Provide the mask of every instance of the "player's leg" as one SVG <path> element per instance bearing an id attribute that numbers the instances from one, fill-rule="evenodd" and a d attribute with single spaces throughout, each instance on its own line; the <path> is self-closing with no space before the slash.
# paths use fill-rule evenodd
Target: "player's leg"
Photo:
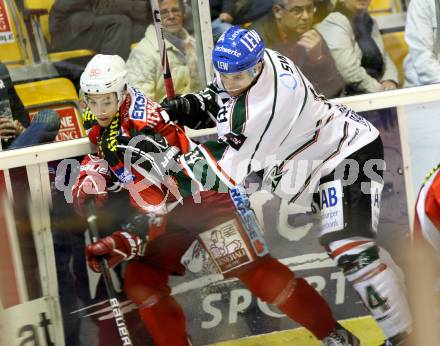
<path id="1" fill-rule="evenodd" d="M 351 339 L 351 343 L 333 343 L 328 345 L 358 345 L 358 340 L 337 324 L 328 305 L 315 289 L 302 278 L 295 278 L 294 273 L 286 266 L 270 255 L 259 257 L 255 255 L 254 261 L 226 273 L 224 277 L 238 277 L 254 295 L 264 301 L 275 305 L 292 319 L 310 330 L 319 339 L 329 338 L 336 329 L 345 333 L 347 341 Z M 203 221 L 204 228 L 202 237 L 206 249 L 211 249 L 209 242 L 212 237 L 204 232 L 216 232 L 215 243 L 218 247 L 219 232 L 223 229 L 215 227 L 224 222 L 232 219 L 235 213 L 235 209 L 228 193 L 222 194 L 203 194 L 203 207 L 197 211 L 206 210 L 206 215 L 211 216 L 205 220 L 203 216 L 196 221 Z M 239 232 L 242 238 L 238 240 L 236 232 L 233 236 L 230 227 L 224 227 L 225 247 L 224 251 L 217 254 L 211 253 L 213 261 L 220 259 L 218 267 L 222 269 L 222 262 L 227 261 L 228 252 L 247 249 L 245 252 L 249 253 L 254 251 L 250 248 L 251 241 L 246 232 Z M 234 247 L 228 248 L 226 239 L 234 239 Z M 214 231 L 209 228 L 214 226 Z"/>
<path id="2" fill-rule="evenodd" d="M 290 269 L 269 255 L 265 255 L 244 266 L 226 273 L 225 277 L 237 277 L 246 285 L 253 294 L 264 301 L 274 304 L 291 318 L 306 327 L 320 339 L 324 339 L 325 345 L 345 346 L 359 346 L 358 339 L 342 327 L 337 324 L 327 303 L 304 279 L 296 278 Z M 210 191 L 200 193 L 200 203 L 186 199 L 183 206 L 170 213 L 169 225 L 174 226 L 175 221 L 179 221 L 181 225 L 195 233 L 219 232 L 217 226 L 231 220 L 234 216 L 236 211 L 233 203 L 228 193 L 215 193 Z M 228 234 L 224 234 L 225 238 L 234 239 L 233 249 L 237 250 L 237 246 L 242 249 L 252 242 L 244 233 L 241 240 L 231 235 L 230 228 L 226 227 Z M 199 239 L 207 250 L 212 248 L 207 242 L 213 237 L 200 235 L 204 240 Z M 215 263 L 217 257 L 226 256 L 230 249 L 228 249 L 216 256 L 210 253 L 211 257 Z M 339 341 L 341 333 L 345 336 L 345 343 Z M 223 267 L 218 262 L 217 267 Z M 218 237 L 214 237 L 217 241 L 218 246 Z"/>
<path id="3" fill-rule="evenodd" d="M 241 280 L 254 295 L 264 301 L 275 305 L 289 317 L 309 330 L 319 339 L 326 337 L 336 327 L 336 322 L 328 305 L 315 289 L 308 284 L 303 278 L 296 278 L 293 272 L 286 266 L 281 263 L 270 255 L 265 256 L 256 260 L 256 261 L 232 274 Z"/>
<path id="4" fill-rule="evenodd" d="M 184 312 L 179 304 L 170 294 L 171 290 L 168 284 L 169 276 L 175 274 L 183 275 L 185 269 L 180 262 L 181 257 L 190 246 L 199 232 L 231 218 L 233 212 L 230 202 L 225 202 L 224 196 L 228 198 L 228 194 L 218 194 L 211 192 L 201 193 L 202 203 L 197 203 L 190 197 L 184 200 L 183 205 L 179 205 L 168 214 L 166 228 L 161 232 L 156 232 L 156 229 L 150 230 L 149 235 L 150 239 L 146 247 L 144 257 L 140 260 L 131 262 L 128 266 L 125 274 L 124 289 L 128 297 L 138 306 L 141 319 L 157 345 L 162 346 L 177 345 L 188 345 Z"/>
<path id="5" fill-rule="evenodd" d="M 171 290 L 168 284 L 169 276 L 173 274 L 183 274 L 184 268 L 180 263 L 180 258 L 194 239 L 187 236 L 184 231 L 180 233 L 164 234 L 153 240 L 147 246 L 145 256 L 140 260 L 132 262 L 128 265 L 125 275 L 124 288 L 127 295 L 139 308 L 140 316 L 145 326 L 158 346 L 167 346 L 171 345 L 182 346 L 189 345 L 186 330 L 186 325 L 184 313 L 180 305 L 170 294 Z"/>
<path id="6" fill-rule="evenodd" d="M 369 159 L 383 160 L 383 154 L 382 143 L 380 138 L 350 156 L 352 165 L 356 161 L 359 165 L 359 174 L 354 182 L 344 187 L 345 182 L 350 181 L 348 165 L 342 164 L 337 168 L 335 172 L 323 178 L 319 188 L 319 201 L 321 213 L 321 232 L 320 241 L 327 249 L 330 255 L 341 269 L 349 282 L 351 282 L 367 308 L 382 328 L 388 338 L 398 338 L 410 331 L 412 322 L 408 304 L 403 289 L 402 284 L 395 272 L 379 257 L 379 249 L 375 240 L 379 215 L 382 184 L 382 172 L 383 166 L 371 166 L 372 161 L 366 164 Z"/>

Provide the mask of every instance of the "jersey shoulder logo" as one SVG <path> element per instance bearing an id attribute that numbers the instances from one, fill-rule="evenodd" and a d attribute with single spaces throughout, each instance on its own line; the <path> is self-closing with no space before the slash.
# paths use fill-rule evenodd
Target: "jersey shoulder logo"
<path id="1" fill-rule="evenodd" d="M 230 132 L 218 138 L 219 143 L 220 142 L 225 143 L 234 149 L 238 151 L 244 143 L 247 138 L 245 135 L 241 134 L 236 134 L 232 132 Z"/>
<path id="2" fill-rule="evenodd" d="M 132 102 L 129 109 L 129 117 L 134 120 L 146 120 L 146 110 L 147 102 L 148 102 L 147 98 L 144 94 L 137 90 L 133 88 L 130 88 L 129 91 L 132 101 Z"/>

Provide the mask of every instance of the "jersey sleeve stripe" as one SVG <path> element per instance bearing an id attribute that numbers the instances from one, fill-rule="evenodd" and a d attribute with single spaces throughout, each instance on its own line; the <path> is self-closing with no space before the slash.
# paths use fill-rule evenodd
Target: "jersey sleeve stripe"
<path id="1" fill-rule="evenodd" d="M 249 104 L 248 105 L 249 97 L 249 93 L 247 93 L 246 96 L 245 103 L 246 115 L 246 119 L 243 125 L 242 133 L 244 133 L 246 126 L 246 124 L 249 119 L 249 106 L 248 108 Z"/>
<path id="2" fill-rule="evenodd" d="M 203 155 L 205 157 L 206 161 L 211 169 L 221 180 L 224 184 L 230 188 L 232 188 L 236 186 L 237 185 L 235 181 L 225 172 L 206 148 L 201 144 L 199 146 L 200 151 Z"/>
<path id="3" fill-rule="evenodd" d="M 232 120 L 230 122 L 230 131 L 233 132 L 235 131 L 236 126 L 240 126 L 239 122 L 237 125 L 234 122 L 238 116 L 239 115 L 235 116 L 237 115 L 235 114 L 240 112 L 235 112 L 236 109 L 235 106 L 237 102 L 237 99 L 236 99 L 231 102 L 233 102 L 232 109 L 232 116 L 231 114 Z M 240 108 L 239 109 L 240 111 Z"/>
<path id="4" fill-rule="evenodd" d="M 294 203 L 298 198 L 305 190 L 309 185 L 312 179 L 321 169 L 324 164 L 331 159 L 339 154 L 344 143 L 347 140 L 348 136 L 348 132 L 349 124 L 345 122 L 344 129 L 344 134 L 343 136 L 338 144 L 338 146 L 334 152 L 320 163 L 308 177 L 305 181 L 303 185 L 298 192 L 298 193 L 293 196 L 289 201 L 289 203 Z"/>
<path id="5" fill-rule="evenodd" d="M 254 158 L 267 131 L 271 124 L 275 114 L 275 109 L 277 104 L 277 100 L 278 82 L 276 74 L 276 68 L 274 63 L 270 54 L 267 54 L 271 63 L 274 76 L 274 95 L 272 109 L 270 117 L 262 134 L 258 142 L 250 159 L 247 170 L 248 175 L 251 171 L 251 164 Z"/>
<path id="6" fill-rule="evenodd" d="M 337 259 L 337 257 L 353 249 L 361 246 L 365 246 L 365 244 L 368 244 L 368 247 L 374 245 L 374 243 L 369 240 L 357 240 L 359 241 L 354 241 L 346 244 L 338 248 L 331 252 L 330 256 L 334 259 Z"/>
<path id="7" fill-rule="evenodd" d="M 200 182 L 196 178 L 193 172 L 188 164 L 185 159 L 184 155 L 181 155 L 180 160 L 181 165 L 185 174 L 191 178 L 191 180 L 195 181 L 197 183 L 199 190 L 200 191 L 204 191 L 204 189 Z"/>
<path id="8" fill-rule="evenodd" d="M 232 119 L 230 123 L 231 127 L 231 131 L 236 134 L 240 134 L 244 133 L 244 132 L 248 118 L 248 100 L 249 90 L 246 94 L 240 97 L 234 102 L 232 114 Z"/>
<path id="9" fill-rule="evenodd" d="M 300 154 L 303 151 L 308 148 L 315 143 L 316 143 L 319 137 L 320 129 L 320 125 L 322 121 L 323 120 L 319 120 L 316 125 L 317 130 L 315 132 L 313 136 L 309 141 L 305 143 L 300 147 L 292 153 L 282 162 L 280 166 L 280 171 L 284 167 L 286 163 L 293 159 L 296 155 Z"/>
<path id="10" fill-rule="evenodd" d="M 297 67 L 295 64 L 294 66 L 301 80 L 304 87 L 305 93 L 302 106 L 301 107 L 300 111 L 298 115 L 298 117 L 301 115 L 304 108 L 306 104 L 308 97 L 308 89 L 307 84 L 306 84 L 301 72 Z"/>

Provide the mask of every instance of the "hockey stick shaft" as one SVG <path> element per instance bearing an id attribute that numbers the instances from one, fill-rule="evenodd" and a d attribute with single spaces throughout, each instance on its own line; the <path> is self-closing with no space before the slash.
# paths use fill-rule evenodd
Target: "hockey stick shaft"
<path id="1" fill-rule="evenodd" d="M 106 259 L 102 257 L 99 259 L 106 289 L 112 311 L 118 331 L 120 336 L 121 342 L 123 346 L 132 346 L 133 344 L 131 340 L 127 326 L 123 314 L 121 310 L 119 301 L 116 296 L 116 294 L 111 277 L 109 268 Z M 95 204 L 93 200 L 90 200 L 87 204 L 87 217 L 88 227 L 91 235 L 92 243 L 96 242 L 100 239 L 99 230 L 97 222 L 97 218 L 95 210 Z"/>
<path id="2" fill-rule="evenodd" d="M 158 0 L 150 0 L 152 11 L 154 24 L 160 52 L 163 71 L 164 82 L 166 93 L 168 99 L 175 99 L 175 92 L 168 59 L 163 29 L 158 1 Z"/>

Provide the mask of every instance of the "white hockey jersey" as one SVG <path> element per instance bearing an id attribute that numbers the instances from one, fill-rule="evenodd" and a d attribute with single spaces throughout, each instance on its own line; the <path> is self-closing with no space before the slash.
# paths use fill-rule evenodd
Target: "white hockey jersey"
<path id="1" fill-rule="evenodd" d="M 218 143 L 206 143 L 200 146 L 193 152 L 182 157 L 182 162 L 187 174 L 204 184 L 219 185 L 209 178 L 210 172 L 214 172 L 219 179 L 229 187 L 242 182 L 252 172 L 264 171 L 264 183 L 269 190 L 288 201 L 309 205 L 320 178 L 330 173 L 346 157 L 376 139 L 379 134 L 378 130 L 365 119 L 346 107 L 332 103 L 316 93 L 312 86 L 291 60 L 274 51 L 266 49 L 263 70 L 257 81 L 245 94 L 227 99 L 224 104 L 220 98 L 225 94 L 220 91 L 223 87 L 215 80 L 211 88 L 217 90 L 217 104 L 221 107 L 216 115 Z M 215 98 L 211 96 L 207 101 L 205 92 L 198 95 L 206 102 Z M 201 161 L 207 163 L 208 169 L 202 166 Z M 210 109 L 207 104 L 204 109 Z M 194 167 L 197 162 L 199 167 Z"/>

